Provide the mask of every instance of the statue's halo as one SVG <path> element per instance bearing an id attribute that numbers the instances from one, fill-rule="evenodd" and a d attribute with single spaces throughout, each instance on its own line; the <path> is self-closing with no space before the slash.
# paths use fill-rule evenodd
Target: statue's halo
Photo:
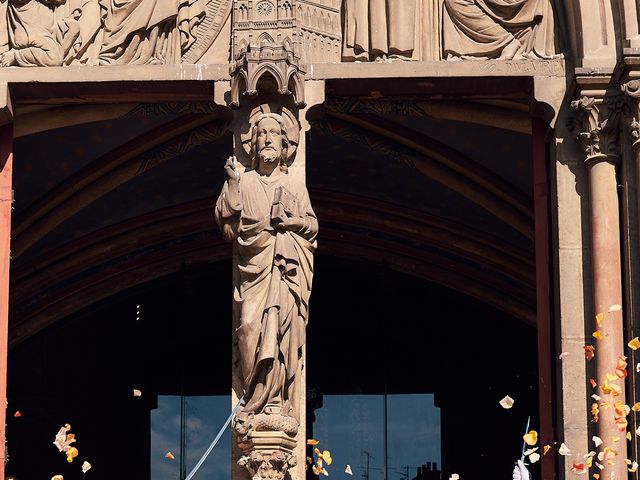
<path id="1" fill-rule="evenodd" d="M 289 146 L 287 156 L 287 164 L 291 165 L 294 161 L 299 142 L 300 134 L 300 125 L 295 115 L 288 109 L 282 106 L 275 108 L 268 104 L 263 104 L 253 109 L 249 117 L 249 130 L 240 134 L 243 149 L 248 156 L 251 151 L 252 134 L 255 123 L 260 115 L 264 113 L 271 113 L 280 115 L 283 118 L 287 137 L 289 141 Z"/>

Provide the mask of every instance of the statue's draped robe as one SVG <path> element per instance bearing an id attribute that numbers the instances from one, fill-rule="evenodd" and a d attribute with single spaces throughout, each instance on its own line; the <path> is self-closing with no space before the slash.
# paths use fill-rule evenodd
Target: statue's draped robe
<path id="1" fill-rule="evenodd" d="M 21 66 L 59 66 L 62 62 L 62 53 L 60 44 L 56 41 L 57 26 L 52 9 L 36 0 L 30 0 L 25 3 L 10 1 L 7 7 L 7 16 L 9 47 L 15 51 L 16 65 Z"/>
<path id="2" fill-rule="evenodd" d="M 415 18 L 417 13 L 416 0 L 347 0 L 345 4 L 345 21 L 343 57 L 347 60 L 361 59 L 372 60 L 383 55 L 396 55 L 411 56 L 415 46 Z"/>
<path id="3" fill-rule="evenodd" d="M 195 40 L 194 31 L 206 14 L 206 0 L 100 0 L 104 22 L 104 35 L 99 56 L 99 64 L 164 64 L 179 63 L 183 52 L 187 50 Z"/>
<path id="4" fill-rule="evenodd" d="M 304 343 L 313 272 L 313 255 L 318 226 L 316 217 L 311 207 L 308 193 L 304 185 L 284 174 L 272 181 L 251 170 L 242 175 L 240 182 L 241 205 L 235 206 L 229 203 L 229 186 L 227 181 L 216 205 L 216 218 L 221 228 L 234 224 L 236 273 L 234 277 L 234 322 L 245 392 L 245 413 L 264 413 L 265 407 L 274 405 L 282 407 L 282 414 L 291 416 L 299 420 L 299 394 L 300 380 L 297 376 Z M 305 228 L 299 233 L 276 231 L 270 224 L 270 213 L 275 191 L 278 186 L 283 186 L 297 198 L 298 216 L 305 218 Z"/>
<path id="5" fill-rule="evenodd" d="M 454 56 L 459 57 L 465 56 L 491 58 L 499 57 L 503 49 L 516 38 L 523 44 L 520 53 L 531 54 L 540 58 L 551 58 L 556 52 L 553 11 L 550 0 L 444 0 L 443 25 L 444 57 Z"/>

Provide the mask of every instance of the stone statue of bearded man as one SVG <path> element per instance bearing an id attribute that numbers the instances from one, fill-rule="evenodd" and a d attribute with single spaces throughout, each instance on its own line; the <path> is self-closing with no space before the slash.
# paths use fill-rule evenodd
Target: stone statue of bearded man
<path id="1" fill-rule="evenodd" d="M 251 145 L 252 167 L 240 175 L 233 157 L 225 165 L 227 178 L 215 207 L 216 219 L 226 240 L 233 242 L 234 254 L 234 324 L 244 390 L 244 407 L 235 420 L 235 431 L 243 436 L 252 431 L 280 431 L 295 436 L 299 425 L 301 389 L 300 371 L 313 273 L 313 253 L 315 249 L 318 224 L 304 184 L 292 178 L 288 172 L 288 140 L 283 116 L 272 113 L 262 113 L 256 120 L 253 127 Z"/>

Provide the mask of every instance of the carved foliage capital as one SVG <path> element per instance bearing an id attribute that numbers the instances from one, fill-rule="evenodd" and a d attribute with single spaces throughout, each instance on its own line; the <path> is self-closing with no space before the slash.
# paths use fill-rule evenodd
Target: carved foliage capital
<path id="1" fill-rule="evenodd" d="M 573 115 L 570 121 L 570 127 L 583 146 L 587 163 L 593 163 L 603 161 L 616 162 L 620 156 L 619 133 L 620 119 L 624 98 L 620 95 L 612 95 L 598 98 L 584 96 L 571 102 L 571 107 Z"/>
<path id="2" fill-rule="evenodd" d="M 253 480 L 284 480 L 289 468 L 297 465 L 297 458 L 291 453 L 277 450 L 272 452 L 266 452 L 254 451 L 240 458 L 238 464 L 245 467 L 251 475 Z"/>

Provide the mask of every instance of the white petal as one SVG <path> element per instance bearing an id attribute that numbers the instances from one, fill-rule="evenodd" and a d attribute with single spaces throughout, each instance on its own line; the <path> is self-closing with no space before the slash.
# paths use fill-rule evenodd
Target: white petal
<path id="1" fill-rule="evenodd" d="M 570 450 L 565 443 L 562 443 L 558 451 L 559 454 L 565 456 L 570 456 L 571 454 Z"/>
<path id="2" fill-rule="evenodd" d="M 514 401 L 512 398 L 507 395 L 499 401 L 499 404 L 505 409 L 509 409 L 513 407 Z"/>
<path id="3" fill-rule="evenodd" d="M 600 446 L 603 442 L 600 437 L 597 436 L 593 436 L 592 439 L 596 448 Z"/>

